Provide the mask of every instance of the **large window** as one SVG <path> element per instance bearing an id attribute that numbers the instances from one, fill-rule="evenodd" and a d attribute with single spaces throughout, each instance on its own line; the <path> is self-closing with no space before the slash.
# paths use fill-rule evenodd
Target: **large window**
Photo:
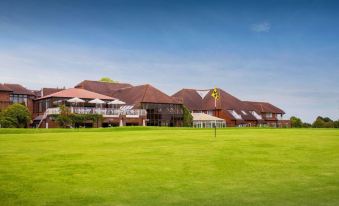
<path id="1" fill-rule="evenodd" d="M 182 126 L 183 120 L 183 114 L 182 105 L 174 104 L 164 104 L 146 103 L 142 103 L 141 108 L 146 110 L 147 112 L 147 120 L 148 118 L 147 125 L 150 126 Z"/>
<path id="2" fill-rule="evenodd" d="M 272 113 L 266 113 L 266 117 L 268 118 L 272 118 L 273 117 Z"/>
<path id="3" fill-rule="evenodd" d="M 13 103 L 22 103 L 26 105 L 27 107 L 27 95 L 23 95 L 11 94 L 10 97 L 10 102 Z"/>

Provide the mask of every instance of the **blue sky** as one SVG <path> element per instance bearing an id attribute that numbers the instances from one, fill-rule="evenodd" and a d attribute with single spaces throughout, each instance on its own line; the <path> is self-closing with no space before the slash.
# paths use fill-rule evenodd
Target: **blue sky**
<path id="1" fill-rule="evenodd" d="M 150 83 L 169 94 L 173 94 L 181 88 L 194 88 L 203 89 L 217 86 L 244 100 L 269 101 L 285 110 L 288 116 L 297 115 L 310 122 L 318 115 L 328 116 L 335 119 L 339 119 L 339 3 L 332 1 L 193 1 L 186 0 L 130 1 L 74 1 L 29 1 L 0 0 L 0 82 L 16 82 L 33 89 L 61 86 L 71 87 L 82 80 L 87 79 L 97 80 L 105 75 L 119 81 L 135 84 Z"/>

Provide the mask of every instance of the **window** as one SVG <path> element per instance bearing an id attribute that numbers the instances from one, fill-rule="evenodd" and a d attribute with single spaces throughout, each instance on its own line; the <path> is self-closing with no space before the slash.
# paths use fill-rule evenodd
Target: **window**
<path id="1" fill-rule="evenodd" d="M 251 113 L 256 119 L 261 120 L 262 119 L 261 115 L 260 115 L 254 111 L 250 111 Z"/>
<path id="2" fill-rule="evenodd" d="M 183 114 L 182 106 L 177 104 L 166 104 L 146 103 L 142 103 L 141 108 L 146 110 L 147 112 L 147 118 L 148 120 L 147 125 L 150 126 L 182 126 Z"/>
<path id="3" fill-rule="evenodd" d="M 22 103 L 26 105 L 27 107 L 27 95 L 21 95 L 15 94 L 11 94 L 10 97 L 10 102 L 14 104 L 17 103 Z"/>
<path id="4" fill-rule="evenodd" d="M 272 113 L 266 113 L 266 117 L 268 118 L 272 118 L 273 114 L 272 116 Z"/>
<path id="5" fill-rule="evenodd" d="M 234 110 L 228 110 L 231 115 L 236 119 L 242 119 L 241 115 L 240 115 Z"/>
<path id="6" fill-rule="evenodd" d="M 208 109 L 207 114 L 213 116 L 214 114 L 215 113 L 211 110 L 209 110 Z"/>
<path id="7" fill-rule="evenodd" d="M 247 114 L 244 110 L 240 111 L 245 115 L 247 115 Z"/>

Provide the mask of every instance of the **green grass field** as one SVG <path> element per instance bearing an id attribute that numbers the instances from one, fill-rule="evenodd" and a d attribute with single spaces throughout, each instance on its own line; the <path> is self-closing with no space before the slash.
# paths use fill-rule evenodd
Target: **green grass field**
<path id="1" fill-rule="evenodd" d="M 217 138 L 213 138 L 213 129 L 143 128 L 117 128 L 113 129 L 52 130 L 20 130 L 0 129 L 0 205 L 56 205 L 61 206 L 72 205 L 142 205 L 146 206 L 179 205 L 281 205 L 312 206 L 330 205 L 339 206 L 339 130 L 329 129 L 219 129 Z"/>

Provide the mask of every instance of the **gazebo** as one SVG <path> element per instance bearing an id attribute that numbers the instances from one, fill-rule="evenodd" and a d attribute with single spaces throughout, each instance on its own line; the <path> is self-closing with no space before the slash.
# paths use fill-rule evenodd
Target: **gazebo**
<path id="1" fill-rule="evenodd" d="M 192 113 L 193 119 L 193 127 L 198 128 L 214 128 L 215 126 L 218 128 L 226 127 L 226 123 L 224 119 L 213 116 L 203 113 Z"/>

